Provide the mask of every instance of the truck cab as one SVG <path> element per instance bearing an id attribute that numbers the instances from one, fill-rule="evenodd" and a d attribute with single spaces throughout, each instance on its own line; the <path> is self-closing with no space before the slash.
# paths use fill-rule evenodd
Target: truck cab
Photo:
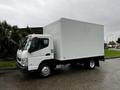
<path id="1" fill-rule="evenodd" d="M 39 67 L 41 63 L 45 60 L 49 60 L 54 59 L 53 44 L 53 40 L 52 36 L 48 35 L 32 34 L 30 35 L 29 35 L 21 40 L 20 42 L 20 46 L 17 52 L 17 65 L 20 69 L 30 71 L 35 70 L 37 70 L 41 67 Z M 49 68 L 47 67 L 43 68 L 46 70 L 46 68 Z M 44 73 L 44 70 L 43 71 Z"/>

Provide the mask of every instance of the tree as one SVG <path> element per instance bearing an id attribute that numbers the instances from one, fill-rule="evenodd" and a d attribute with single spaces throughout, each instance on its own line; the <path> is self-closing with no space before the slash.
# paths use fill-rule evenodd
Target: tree
<path id="1" fill-rule="evenodd" d="M 119 37 L 116 42 L 120 44 L 120 37 Z"/>
<path id="2" fill-rule="evenodd" d="M 108 48 L 107 45 L 107 43 L 104 43 L 104 48 Z"/>
<path id="3" fill-rule="evenodd" d="M 16 27 L 18 26 L 13 26 L 13 27 L 10 25 L 6 23 L 8 22 L 5 21 L 1 22 L 0 23 L 0 56 L 4 57 L 8 55 L 13 54 L 11 53 L 15 51 L 15 49 L 18 45 L 18 41 L 16 40 L 19 40 L 20 37 L 15 37 L 14 35 L 17 35 L 18 36 L 18 33 L 16 33 L 18 28 Z M 8 52 L 11 51 L 12 51 L 12 52 Z"/>
<path id="4" fill-rule="evenodd" d="M 20 31 L 18 27 L 16 25 L 12 26 L 10 25 L 5 21 L 1 22 L 0 20 L 0 57 L 11 57 L 11 56 L 15 57 L 17 49 L 18 49 L 19 44 L 19 40 L 23 37 L 25 37 L 27 35 L 32 33 L 31 29 L 27 26 L 27 30 L 24 32 L 25 31 Z"/>
<path id="5" fill-rule="evenodd" d="M 28 25 L 26 29 L 27 31 L 26 35 L 27 34 L 29 34 L 27 33 L 32 34 L 33 33 L 30 27 Z"/>
<path id="6" fill-rule="evenodd" d="M 112 48 L 115 47 L 116 43 L 117 42 L 112 41 L 108 41 L 110 42 L 107 44 L 112 46 Z"/>
<path id="7" fill-rule="evenodd" d="M 109 43 L 107 44 L 114 46 L 112 45 L 116 45 L 117 44 L 113 41 L 109 41 Z"/>

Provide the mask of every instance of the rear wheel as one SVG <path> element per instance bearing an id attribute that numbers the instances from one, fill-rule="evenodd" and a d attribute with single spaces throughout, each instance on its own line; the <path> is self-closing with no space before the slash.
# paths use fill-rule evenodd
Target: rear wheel
<path id="1" fill-rule="evenodd" d="M 94 69 L 95 67 L 95 61 L 94 60 L 90 60 L 89 63 L 89 67 L 90 69 Z"/>
<path id="2" fill-rule="evenodd" d="M 86 67 L 89 69 L 94 69 L 95 67 L 95 61 L 94 60 L 90 60 L 84 63 L 85 64 L 85 68 Z"/>

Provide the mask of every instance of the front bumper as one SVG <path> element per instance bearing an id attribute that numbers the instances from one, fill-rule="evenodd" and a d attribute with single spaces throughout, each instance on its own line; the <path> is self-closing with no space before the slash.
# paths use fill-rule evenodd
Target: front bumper
<path id="1" fill-rule="evenodd" d="M 16 62 L 16 65 L 19 70 L 24 71 L 28 71 L 28 66 L 22 66 L 20 63 Z"/>

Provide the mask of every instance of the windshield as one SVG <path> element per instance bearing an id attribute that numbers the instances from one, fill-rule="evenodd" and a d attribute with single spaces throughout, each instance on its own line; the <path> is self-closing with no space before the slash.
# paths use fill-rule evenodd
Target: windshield
<path id="1" fill-rule="evenodd" d="M 31 43 L 31 40 L 27 39 L 27 42 L 24 48 L 24 50 L 28 50 L 29 47 Z"/>
<path id="2" fill-rule="evenodd" d="M 19 48 L 21 50 L 27 50 L 28 45 L 29 47 L 29 42 L 30 42 L 28 38 L 29 37 L 24 37 L 26 38 L 22 38 L 20 41 Z"/>

